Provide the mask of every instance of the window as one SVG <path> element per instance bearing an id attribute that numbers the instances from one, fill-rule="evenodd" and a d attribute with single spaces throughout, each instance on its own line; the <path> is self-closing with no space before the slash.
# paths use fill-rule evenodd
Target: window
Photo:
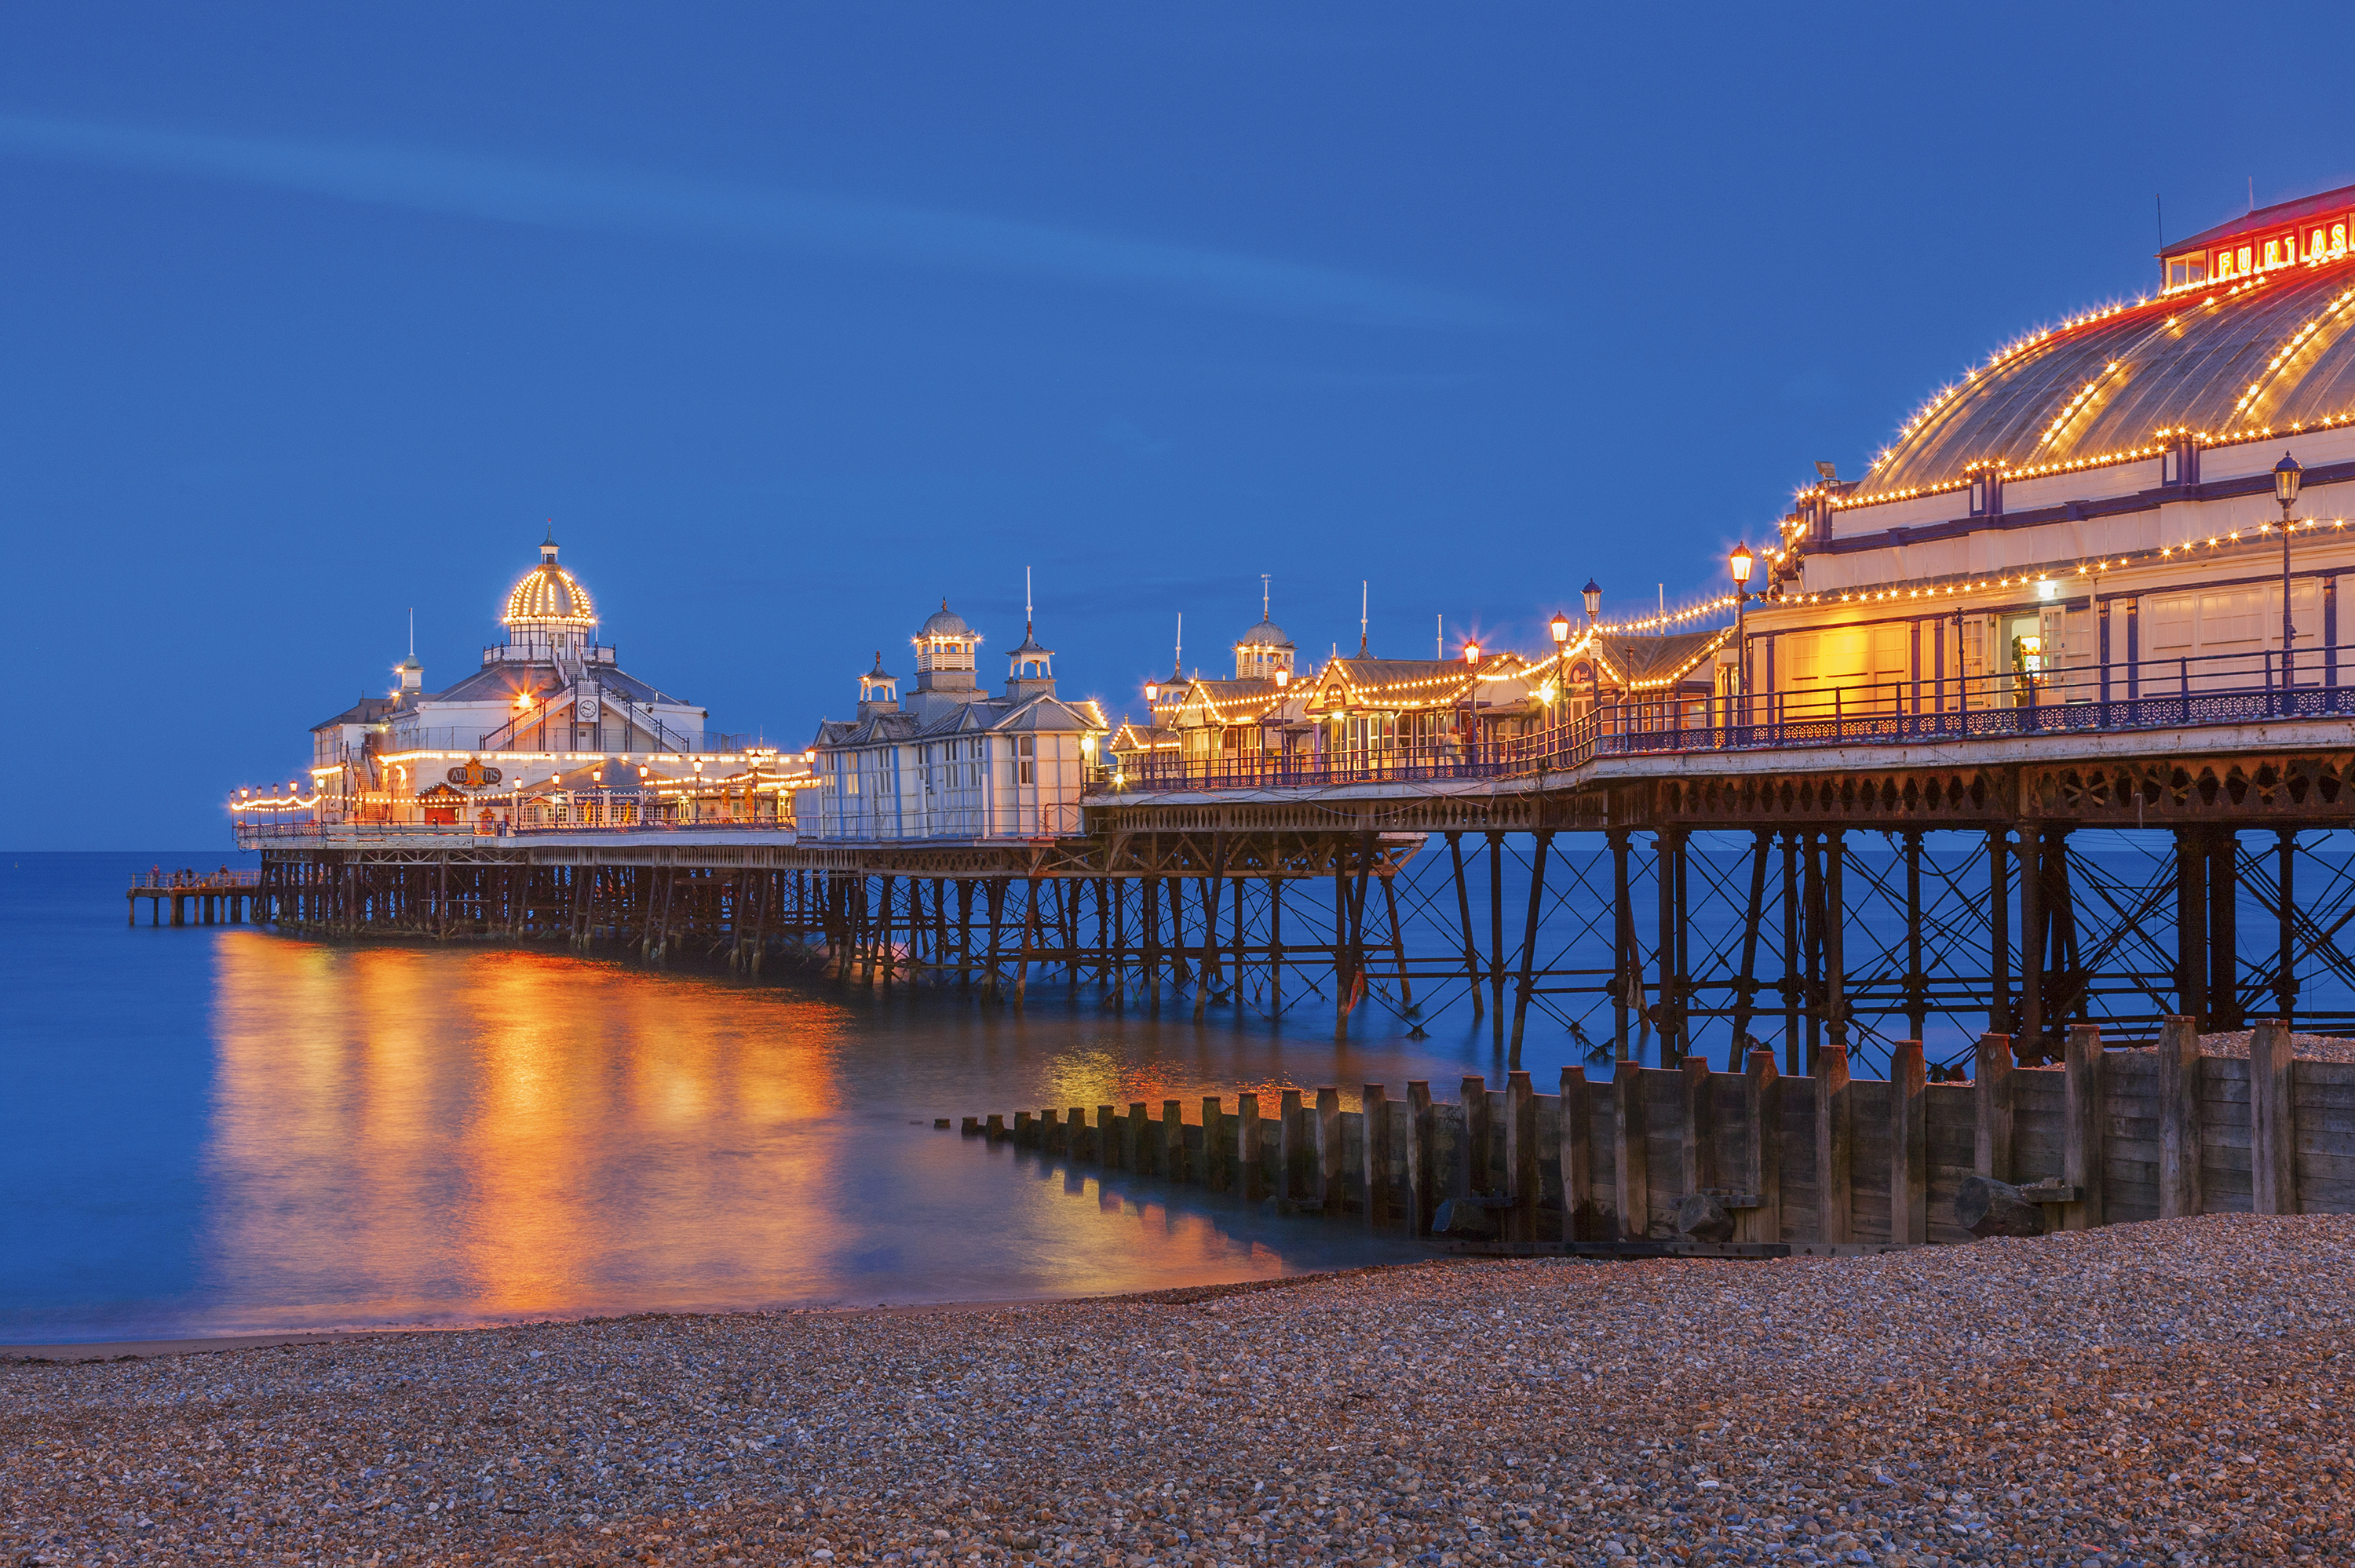
<path id="1" fill-rule="evenodd" d="M 1025 736 L 1018 738 L 1017 749 L 1018 758 L 1018 781 L 1022 785 L 1035 784 L 1035 736 Z"/>

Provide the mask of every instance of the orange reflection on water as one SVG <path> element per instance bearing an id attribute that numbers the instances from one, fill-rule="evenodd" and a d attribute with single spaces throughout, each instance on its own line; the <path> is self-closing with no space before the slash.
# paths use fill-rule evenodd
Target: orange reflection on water
<path id="1" fill-rule="evenodd" d="M 216 997 L 217 1080 L 208 1178 L 218 1192 L 210 1250 L 242 1273 L 273 1277 L 305 1304 L 377 1318 L 440 1312 L 461 1301 L 472 1315 L 530 1314 L 578 1306 L 600 1280 L 613 1305 L 675 1297 L 684 1283 L 741 1277 L 744 1258 L 792 1256 L 812 1246 L 813 1207 L 793 1198 L 826 1181 L 826 1159 L 806 1133 L 837 1099 L 831 1067 L 840 1010 L 788 992 L 740 991 L 526 952 L 453 953 L 405 948 L 336 948 L 259 937 L 220 944 Z M 355 1301 L 349 1277 L 357 1267 L 368 1283 Z"/>
<path id="2" fill-rule="evenodd" d="M 933 1129 L 932 1118 L 1024 1105 L 1152 1104 L 1268 1081 L 1281 1051 L 1234 1033 L 1078 1012 L 1027 1018 L 949 998 L 924 1004 L 721 981 L 526 950 L 429 947 L 336 948 L 246 931 L 218 939 L 200 1275 L 208 1330 L 762 1305 L 992 1299 L 1150 1288 L 1371 1260 L 1398 1251 L 1356 1232 L 1059 1165 Z M 1348 1065 L 1325 1047 L 1300 1059 L 1329 1072 Z"/>

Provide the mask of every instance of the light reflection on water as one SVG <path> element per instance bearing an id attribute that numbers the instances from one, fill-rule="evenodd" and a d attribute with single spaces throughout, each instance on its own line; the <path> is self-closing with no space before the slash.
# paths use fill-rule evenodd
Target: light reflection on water
<path id="1" fill-rule="evenodd" d="M 748 984 L 524 950 L 318 945 L 242 929 L 130 931 L 99 914 L 37 938 L 32 960 L 10 967 L 34 1003 L 0 1022 L 0 1064 L 26 1091 L 0 1115 L 0 1177 L 26 1199 L 0 1220 L 0 1340 L 28 1342 L 677 1308 L 997 1299 L 1156 1288 L 1422 1255 L 1405 1244 L 1140 1178 L 1107 1177 L 932 1128 L 932 1118 L 1016 1109 L 1183 1099 L 1195 1118 L 1202 1094 L 1337 1083 L 1352 1106 L 1360 1082 L 1428 1077 L 1446 1098 L 1462 1071 L 1495 1071 L 1485 1035 L 1413 1044 L 1391 1036 L 1337 1044 L 1314 998 L 1281 1036 L 1261 1024 L 1121 1017 L 1035 983 L 1025 1016 L 952 995 L 877 998 L 825 985 Z"/>

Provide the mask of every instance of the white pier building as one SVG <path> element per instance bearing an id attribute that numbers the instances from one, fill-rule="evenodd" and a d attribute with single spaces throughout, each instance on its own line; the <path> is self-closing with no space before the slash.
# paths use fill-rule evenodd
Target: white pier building
<path id="1" fill-rule="evenodd" d="M 805 764 L 740 736 L 711 733 L 705 710 L 622 670 L 614 647 L 598 641 L 599 620 L 588 591 L 562 564 L 552 536 L 540 546 L 540 559 L 509 590 L 500 619 L 502 639 L 484 649 L 479 667 L 441 691 L 429 691 L 414 652 L 395 668 L 397 685 L 313 726 L 308 778 L 240 794 L 231 803 L 241 833 L 327 829 L 490 833 L 671 827 L 791 828 L 791 791 L 807 778 Z"/>
<path id="2" fill-rule="evenodd" d="M 1079 832 L 1082 793 L 1096 769 L 1107 723 L 1096 703 L 1057 698 L 1050 650 L 1039 645 L 1027 620 L 1025 641 L 1008 653 L 1009 675 L 1002 694 L 986 693 L 976 682 L 981 636 L 943 602 L 913 639 L 915 685 L 902 701 L 897 675 L 885 672 L 879 652 L 871 671 L 860 676 L 857 718 L 823 723 L 805 758 L 815 767 L 815 783 L 796 799 L 797 830 L 802 842 L 977 842 L 1049 838 Z"/>

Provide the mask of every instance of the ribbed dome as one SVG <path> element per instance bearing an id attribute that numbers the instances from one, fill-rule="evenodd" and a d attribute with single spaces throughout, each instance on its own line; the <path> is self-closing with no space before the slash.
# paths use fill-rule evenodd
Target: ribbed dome
<path id="1" fill-rule="evenodd" d="M 2283 432 L 2355 411 L 2355 255 L 2325 263 L 2286 269 L 2239 283 L 2183 291 L 2143 304 L 2104 313 L 2030 339 L 1931 402 L 1874 465 L 1859 487 L 1863 498 L 1962 482 L 1974 466 L 2005 466 L 2012 475 L 2048 471 L 2156 450 L 2177 429 L 2213 438 Z"/>
<path id="2" fill-rule="evenodd" d="M 1237 646 L 1290 650 L 1295 647 L 1284 630 L 1271 620 L 1264 620 L 1250 629 L 1238 639 Z"/>
<path id="3" fill-rule="evenodd" d="M 969 639 L 974 635 L 968 624 L 959 616 L 948 609 L 943 599 L 941 609 L 923 622 L 919 636 L 926 638 L 946 638 Z"/>
<path id="4" fill-rule="evenodd" d="M 591 598 L 572 576 L 554 561 L 552 549 L 544 552 L 549 557 L 524 576 L 512 588 L 502 620 L 510 628 L 521 623 L 556 623 L 586 628 L 597 622 Z"/>

